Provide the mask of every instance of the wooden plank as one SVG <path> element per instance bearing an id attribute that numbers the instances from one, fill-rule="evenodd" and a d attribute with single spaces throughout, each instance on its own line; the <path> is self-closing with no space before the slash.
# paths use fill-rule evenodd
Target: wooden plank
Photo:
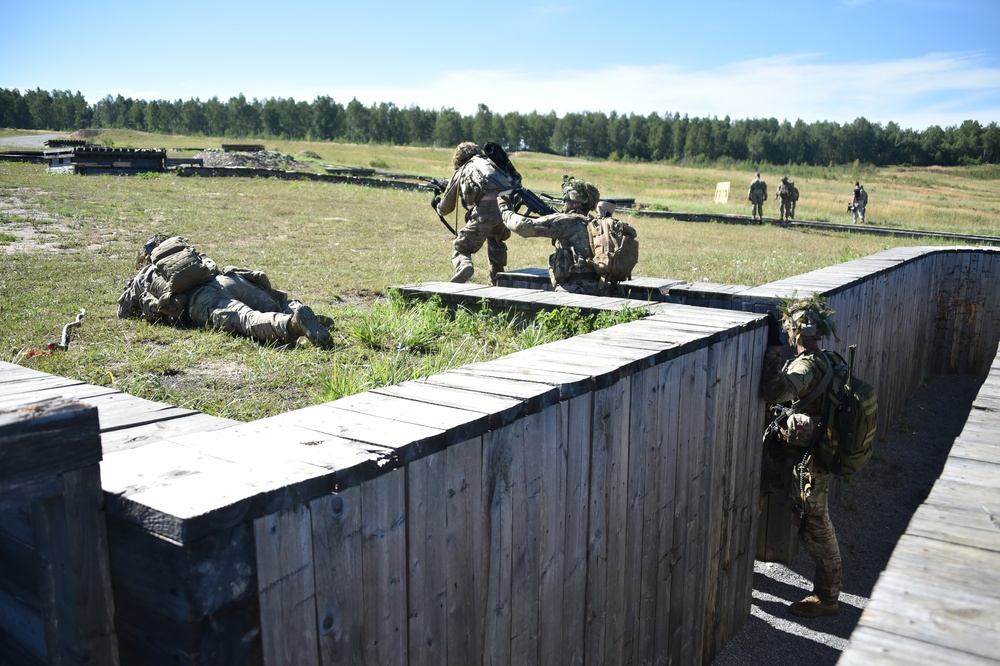
<path id="1" fill-rule="evenodd" d="M 543 449 L 558 445 L 550 437 L 558 425 L 549 419 L 556 414 L 555 410 L 528 415 L 521 421 L 523 428 L 520 441 L 511 447 L 511 505 L 512 523 L 511 620 L 511 663 L 530 665 L 539 663 L 540 603 L 542 549 L 543 469 Z"/>
<path id="2" fill-rule="evenodd" d="M 169 405 L 139 398 L 122 393 L 110 393 L 80 399 L 81 403 L 98 408 L 100 418 L 101 432 L 150 423 L 168 419 L 197 414 L 194 410 L 173 407 Z"/>
<path id="3" fill-rule="evenodd" d="M 329 435 L 393 449 L 396 455 L 402 457 L 412 453 L 417 455 L 443 448 L 446 438 L 445 429 L 396 421 L 389 417 L 382 417 L 339 409 L 334 402 L 305 408 L 270 418 L 265 422 L 295 425 Z"/>
<path id="4" fill-rule="evenodd" d="M 942 664 L 961 664 L 965 666 L 995 666 L 997 662 L 996 657 L 981 657 L 964 650 L 952 649 L 936 645 L 920 638 L 908 638 L 860 623 L 851 634 L 849 648 L 843 651 L 836 664 L 842 666 L 868 666 L 875 664 L 890 666 L 938 666 Z"/>
<path id="5" fill-rule="evenodd" d="M 135 448 L 154 441 L 182 436 L 190 434 L 216 431 L 238 425 L 240 421 L 198 413 L 194 413 L 174 418 L 101 432 L 101 438 L 104 454 Z"/>
<path id="6" fill-rule="evenodd" d="M 401 384 L 375 389 L 371 393 L 396 397 L 413 401 L 423 405 L 441 405 L 471 411 L 481 415 L 487 428 L 501 427 L 519 417 L 524 411 L 524 401 L 489 394 L 479 391 L 453 387 L 425 381 L 409 381 Z M 480 432 L 465 439 L 483 434 Z"/>
<path id="7" fill-rule="evenodd" d="M 510 380 L 517 380 L 522 379 L 529 382 L 546 384 L 557 388 L 561 397 L 567 399 L 581 395 L 589 390 L 591 376 L 583 374 L 572 374 L 563 369 L 528 367 L 521 363 L 501 363 L 494 361 L 470 364 L 453 370 L 454 373 L 466 374 L 478 377 L 486 377 Z"/>
<path id="8" fill-rule="evenodd" d="M 98 463 L 102 457 L 96 410 L 75 403 L 49 402 L 0 413 L 0 495 L 5 494 L 5 484 L 29 482 Z"/>
<path id="9" fill-rule="evenodd" d="M 484 621 L 487 616 L 484 591 L 486 576 L 484 553 L 486 538 L 482 507 L 483 438 L 476 438 L 450 447 L 442 454 L 445 458 L 445 475 L 442 484 L 446 490 L 445 553 L 448 580 L 447 595 L 447 664 L 469 664 L 481 662 Z"/>
<path id="10" fill-rule="evenodd" d="M 90 663 L 116 665 L 119 661 L 111 585 L 108 544 L 104 515 L 101 509 L 103 499 L 98 465 L 93 464 L 88 467 L 64 472 L 64 494 L 35 503 L 32 513 L 34 540 L 40 574 L 40 596 L 45 615 L 47 652 L 51 663 Z"/>
<path id="11" fill-rule="evenodd" d="M 657 498 L 656 486 L 647 473 L 659 471 L 657 456 L 661 442 L 658 398 L 662 390 L 659 368 L 652 368 L 631 377 L 629 412 L 631 416 L 629 437 L 627 515 L 627 537 L 630 546 L 624 563 L 625 573 L 625 615 L 628 619 L 624 640 L 623 659 L 625 663 L 652 663 L 655 631 L 655 595 L 657 584 L 655 577 L 655 566 L 650 566 L 652 545 L 659 541 L 652 538 L 651 507 L 655 506 Z M 653 619 L 649 617 L 650 605 L 654 607 Z"/>
<path id="12" fill-rule="evenodd" d="M 365 609 L 366 598 L 362 575 L 362 544 L 361 487 L 355 487 L 320 497 L 310 503 L 310 514 L 312 519 L 313 551 L 321 663 L 325 665 L 351 665 L 365 663 Z"/>
<path id="13" fill-rule="evenodd" d="M 446 506 L 448 485 L 442 484 L 438 470 L 447 452 L 413 461 L 406 468 L 408 559 L 408 653 L 412 664 L 447 664 L 448 635 L 447 628 L 448 561 L 446 537 L 447 521 Z"/>
<path id="14" fill-rule="evenodd" d="M 254 536 L 256 547 L 258 593 L 260 598 L 260 622 L 264 662 L 269 665 L 300 666 L 319 665 L 319 656 L 312 534 L 312 523 L 308 505 L 301 504 L 283 511 L 254 520 Z"/>
<path id="15" fill-rule="evenodd" d="M 55 400 L 64 401 L 82 401 L 88 398 L 114 393 L 121 393 L 114 389 L 65 380 L 49 388 L 34 390 L 30 392 L 16 391 L 8 395 L 0 394 L 0 409 L 6 409 L 26 402 L 35 403 Z M 18 384 L 11 383 L 9 384 L 0 384 L 0 388 L 15 388 Z M 53 379 L 63 379 L 54 376 Z"/>
<path id="16" fill-rule="evenodd" d="M 507 379 L 485 376 L 477 376 L 454 371 L 449 371 L 426 378 L 426 384 L 473 391 L 521 402 L 527 412 L 538 411 L 559 401 L 559 390 L 548 384 L 532 382 L 525 379 Z"/>
<path id="17" fill-rule="evenodd" d="M 627 478 L 628 387 L 624 381 L 595 393 L 592 426 L 591 472 L 588 551 L 587 604 L 589 610 L 585 652 L 606 663 L 621 663 L 624 646 L 624 600 L 623 571 L 620 565 L 624 557 Z"/>
<path id="18" fill-rule="evenodd" d="M 0 663 L 13 665 L 36 666 L 44 666 L 48 663 L 45 636 L 45 625 L 37 609 L 27 604 L 20 598 L 0 589 Z"/>
<path id="19" fill-rule="evenodd" d="M 564 578 L 561 625 L 563 633 L 563 650 L 559 662 L 568 665 L 579 665 L 585 662 L 586 627 L 589 621 L 586 609 L 588 568 L 589 514 L 593 408 L 593 398 L 590 393 L 560 403 L 561 427 L 566 445 L 566 497 Z"/>
<path id="20" fill-rule="evenodd" d="M 513 535 L 512 529 L 513 511 L 512 500 L 513 448 L 523 444 L 523 424 L 520 420 L 483 436 L 484 447 L 482 481 L 483 514 L 486 518 L 484 550 L 486 579 L 486 611 L 483 648 L 484 661 L 502 664 L 511 663 L 511 650 Z"/>
<path id="21" fill-rule="evenodd" d="M 480 435 L 489 428 L 490 416 L 484 408 L 475 409 L 468 405 L 461 408 L 428 401 L 417 401 L 393 395 L 389 392 L 370 391 L 341 398 L 334 403 L 337 409 L 383 418 L 388 416 L 394 422 L 442 430 L 446 431 L 444 439 L 446 443 L 461 441 Z"/>
<path id="22" fill-rule="evenodd" d="M 562 662 L 565 655 L 565 639 L 567 632 L 564 626 L 564 589 L 566 574 L 566 532 L 568 515 L 575 513 L 576 508 L 568 505 L 568 463 L 569 453 L 566 427 L 563 421 L 564 410 L 557 404 L 541 413 L 533 428 L 530 423 L 526 431 L 526 448 L 538 448 L 541 458 L 538 469 L 541 497 L 539 528 L 540 554 L 540 567 L 538 625 L 539 641 L 538 664 L 553 664 Z"/>
<path id="23" fill-rule="evenodd" d="M 667 663 L 673 646 L 670 630 L 682 610 L 671 606 L 674 587 L 680 585 L 680 572 L 676 565 L 678 561 L 678 545 L 674 540 L 677 494 L 677 482 L 679 435 L 679 426 L 688 416 L 680 412 L 682 375 L 686 359 L 675 359 L 662 368 L 661 382 L 664 388 L 658 401 L 662 442 L 657 456 L 658 470 L 651 470 L 658 495 L 654 506 L 656 510 L 650 517 L 650 522 L 654 527 L 655 542 L 650 542 L 652 561 L 647 562 L 651 575 L 655 569 L 655 597 L 645 601 L 644 617 L 650 617 L 651 622 L 655 619 L 652 663 Z"/>
<path id="24" fill-rule="evenodd" d="M 223 528 L 281 510 L 332 489 L 336 476 L 330 470 L 304 462 L 290 460 L 254 467 L 204 455 L 193 449 L 168 441 L 160 441 L 141 447 L 109 454 L 102 464 L 103 485 L 106 492 L 108 512 L 133 522 L 156 534 L 181 542 L 189 542 L 212 534 Z"/>
<path id="25" fill-rule="evenodd" d="M 365 634 L 364 650 L 366 662 L 382 664 L 407 664 L 407 584 L 406 543 L 405 470 L 395 470 L 361 484 L 361 572 L 365 594 L 364 612 Z"/>
<path id="26" fill-rule="evenodd" d="M 48 374 L 25 376 L 16 376 L 6 381 L 0 383 L 0 399 L 5 403 L 11 401 L 29 403 L 47 399 L 47 394 L 62 388 L 72 389 L 87 386 L 82 382 Z M 35 399 L 36 392 L 40 396 Z"/>

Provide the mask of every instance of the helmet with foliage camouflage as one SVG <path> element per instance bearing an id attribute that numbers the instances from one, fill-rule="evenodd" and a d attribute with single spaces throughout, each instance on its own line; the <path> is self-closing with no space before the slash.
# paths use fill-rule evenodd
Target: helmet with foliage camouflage
<path id="1" fill-rule="evenodd" d="M 147 264 L 151 263 L 151 253 L 165 240 L 172 237 L 174 235 L 160 232 L 156 234 L 147 241 L 137 255 L 135 263 L 137 269 L 141 268 Z"/>
<path id="2" fill-rule="evenodd" d="M 576 208 L 582 209 L 585 214 L 595 209 L 600 199 L 600 195 L 598 189 L 590 182 L 564 175 L 562 189 L 563 193 L 564 209 L 566 211 Z"/>
<path id="3" fill-rule="evenodd" d="M 787 183 L 788 181 L 788 177 L 789 176 L 786 175 L 782 176 L 781 180 L 783 183 Z"/>
<path id="4" fill-rule="evenodd" d="M 452 160 L 453 166 L 456 170 L 466 163 L 474 156 L 479 155 L 484 155 L 482 150 L 475 142 L 462 142 L 456 148 Z"/>
<path id="5" fill-rule="evenodd" d="M 830 319 L 835 312 L 830 308 L 823 297 L 815 293 L 811 296 L 806 298 L 793 298 L 785 299 L 777 306 L 782 315 L 782 327 L 789 334 L 789 339 L 792 344 L 797 344 L 804 339 L 818 339 L 835 333 Z"/>

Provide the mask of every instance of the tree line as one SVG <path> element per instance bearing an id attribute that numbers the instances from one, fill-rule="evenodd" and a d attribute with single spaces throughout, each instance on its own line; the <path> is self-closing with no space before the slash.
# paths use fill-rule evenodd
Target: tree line
<path id="1" fill-rule="evenodd" d="M 324 95 L 310 102 L 281 98 L 247 100 L 242 94 L 223 102 L 217 98 L 164 101 L 108 96 L 90 105 L 79 92 L 0 89 L 0 127 L 65 131 L 87 128 L 130 129 L 156 133 L 247 138 L 332 141 L 405 145 L 453 146 L 462 141 L 495 141 L 511 151 L 523 150 L 572 156 L 637 161 L 666 161 L 704 163 L 724 161 L 822 166 L 857 162 L 878 165 L 948 166 L 998 163 L 1000 159 L 1000 129 L 995 121 L 986 126 L 974 120 L 943 128 L 935 125 L 923 131 L 901 128 L 895 121 L 883 126 L 860 117 L 850 123 L 789 121 L 774 119 L 693 118 L 675 113 L 641 115 L 594 112 L 566 113 L 495 113 L 481 103 L 474 115 L 464 115 L 451 108 L 429 110 L 383 102 L 367 106 L 354 99 L 345 105 Z"/>

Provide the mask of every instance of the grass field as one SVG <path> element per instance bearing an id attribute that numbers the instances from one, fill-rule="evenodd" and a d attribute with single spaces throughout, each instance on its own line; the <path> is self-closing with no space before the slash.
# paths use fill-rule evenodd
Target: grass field
<path id="1" fill-rule="evenodd" d="M 251 419 L 323 401 L 381 380 L 399 381 L 402 369 L 433 373 L 451 364 L 490 357 L 547 338 L 552 331 L 504 332 L 503 322 L 463 322 L 449 330 L 431 328 L 431 343 L 423 347 L 365 341 L 380 319 L 406 321 L 405 307 L 381 299 L 390 285 L 449 279 L 452 238 L 428 207 L 429 194 L 300 181 L 227 178 L 76 176 L 50 174 L 40 165 L 0 162 L 0 348 L 3 357 L 42 370 L 233 418 Z M 220 263 L 266 270 L 274 285 L 338 320 L 335 350 L 323 352 L 307 346 L 285 351 L 202 330 L 181 330 L 115 318 L 116 299 L 133 273 L 137 248 L 155 232 L 181 234 Z M 928 244 L 922 241 L 849 233 L 810 232 L 772 227 L 679 222 L 661 219 L 629 218 L 640 234 L 641 256 L 636 275 L 755 285 L 877 252 L 891 246 Z M 880 225 L 1000 236 L 1000 171 L 993 167 L 942 169 L 889 168 L 865 171 L 834 167 L 761 170 L 773 193 L 785 172 L 801 191 L 797 218 L 849 222 L 846 205 L 857 176 L 870 192 L 869 221 Z M 528 188 L 556 194 L 564 173 L 592 180 L 608 198 L 632 198 L 662 210 L 749 214 L 744 192 L 753 176 L 750 170 L 587 161 L 524 153 L 511 156 Z M 450 149 L 265 141 L 267 149 L 295 155 L 308 151 L 319 156 L 310 163 L 361 166 L 445 178 L 450 175 Z M 122 147 L 212 148 L 230 140 L 109 132 L 100 140 Z M 514 238 L 509 243 L 509 267 L 545 266 L 550 249 L 546 242 Z M 47 356 L 23 356 L 53 340 L 83 307 L 88 314 L 68 352 Z M 717 181 L 732 182 L 731 203 L 722 206 L 712 203 Z M 474 283 L 486 281 L 485 252 L 479 253 Z M 442 316 L 424 311 L 414 319 L 416 329 Z M 766 204 L 766 215 L 778 214 L 773 199 Z"/>

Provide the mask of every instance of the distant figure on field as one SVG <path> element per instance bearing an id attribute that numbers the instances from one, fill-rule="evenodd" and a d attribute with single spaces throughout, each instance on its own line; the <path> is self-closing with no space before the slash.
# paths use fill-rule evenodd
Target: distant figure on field
<path id="1" fill-rule="evenodd" d="M 215 261 L 194 249 L 185 238 L 179 236 L 167 237 L 161 234 L 148 241 L 140 255 L 141 271 L 129 281 L 118 301 L 118 318 L 142 318 L 152 323 L 161 322 L 178 325 L 192 324 L 205 328 L 216 329 L 264 343 L 291 344 L 303 335 L 318 347 L 329 349 L 333 343 L 329 331 L 309 307 L 296 300 L 289 300 L 285 292 L 273 288 L 264 272 L 229 266 L 220 271 Z M 329 326 L 333 321 L 323 317 Z"/>
<path id="2" fill-rule="evenodd" d="M 794 219 L 795 206 L 798 199 L 799 193 L 793 182 L 788 180 L 788 175 L 782 176 L 781 183 L 776 191 L 780 201 L 779 206 L 780 220 L 789 220 Z"/>
<path id="3" fill-rule="evenodd" d="M 456 147 L 452 160 L 455 171 L 441 197 L 435 197 L 431 204 L 440 215 L 445 216 L 455 210 L 459 201 L 465 209 L 465 226 L 458 230 L 453 246 L 452 264 L 455 270 L 451 282 L 466 283 L 474 273 L 472 257 L 486 242 L 490 269 L 489 284 L 495 284 L 497 274 L 503 271 L 507 262 L 507 248 L 505 242 L 510 236 L 510 232 L 503 224 L 497 204 L 498 193 L 512 188 L 513 183 L 508 175 L 499 170 L 478 145 L 472 142 L 463 142 Z"/>
<path id="4" fill-rule="evenodd" d="M 748 199 L 752 204 L 752 218 L 756 220 L 763 220 L 763 203 L 768 199 L 767 186 L 766 182 L 762 180 L 759 172 L 757 172 L 755 180 L 752 182 L 748 191 Z"/>
<path id="5" fill-rule="evenodd" d="M 852 201 L 849 207 L 854 216 L 854 223 L 857 224 L 858 222 L 865 223 L 865 211 L 868 200 L 868 196 L 863 186 L 856 180 Z"/>

